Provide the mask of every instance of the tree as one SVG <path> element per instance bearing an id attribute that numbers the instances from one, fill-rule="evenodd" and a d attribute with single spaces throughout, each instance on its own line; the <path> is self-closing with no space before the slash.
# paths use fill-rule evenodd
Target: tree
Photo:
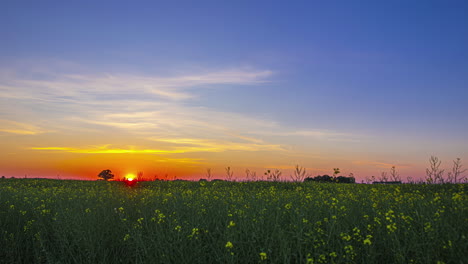
<path id="1" fill-rule="evenodd" d="M 312 177 L 308 177 L 304 179 L 304 182 L 310 182 L 329 183 L 355 183 L 355 179 L 354 176 L 347 177 L 343 176 L 334 177 L 327 175 L 317 175 L 319 176 Z"/>
<path id="2" fill-rule="evenodd" d="M 334 177 L 328 176 L 330 175 L 326 175 L 320 176 L 322 175 L 318 175 L 314 177 L 308 177 L 304 179 L 304 182 L 310 182 L 308 181 L 315 182 L 327 182 L 332 183 L 330 182 L 335 182 L 333 178 Z"/>
<path id="3" fill-rule="evenodd" d="M 102 178 L 107 181 L 108 180 L 114 178 L 114 176 L 111 171 L 111 170 L 108 169 L 106 170 L 101 171 L 98 175 L 98 177 Z"/>
<path id="4" fill-rule="evenodd" d="M 444 170 L 439 168 L 441 164 L 441 161 L 436 156 L 432 156 L 429 160 L 431 168 L 427 168 L 426 171 L 426 179 L 427 183 L 432 184 L 430 183 L 435 183 L 440 182 L 438 183 L 443 183 L 443 178 Z"/>
<path id="5" fill-rule="evenodd" d="M 338 176 L 336 179 L 336 182 L 339 183 L 355 183 L 355 178 L 353 177 Z"/>
<path id="6" fill-rule="evenodd" d="M 399 174 L 396 170 L 396 167 L 394 166 L 392 166 L 390 172 L 391 177 L 393 181 L 398 182 L 396 181 L 401 181 L 401 178 Z"/>
<path id="7" fill-rule="evenodd" d="M 388 172 L 381 172 L 381 176 L 379 180 L 382 182 L 386 182 L 388 180 L 387 173 Z"/>
<path id="8" fill-rule="evenodd" d="M 462 181 L 465 177 L 461 174 L 463 174 L 468 170 L 466 169 L 462 169 L 461 159 L 459 158 L 457 158 L 457 159 L 453 161 L 453 165 L 452 170 L 453 171 L 449 172 L 447 177 L 449 182 L 454 183 L 458 183 Z M 461 179 L 460 177 L 461 175 Z"/>

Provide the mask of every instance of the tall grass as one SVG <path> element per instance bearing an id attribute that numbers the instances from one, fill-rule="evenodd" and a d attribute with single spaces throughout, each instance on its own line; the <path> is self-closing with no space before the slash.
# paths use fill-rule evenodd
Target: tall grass
<path id="1" fill-rule="evenodd" d="M 12 263 L 386 263 L 462 263 L 466 261 L 468 249 L 467 184 L 425 185 L 377 185 L 264 182 L 236 183 L 232 182 L 141 182 L 130 189 L 120 182 L 93 182 L 28 179 L 5 179 L 0 181 L 0 262 Z"/>

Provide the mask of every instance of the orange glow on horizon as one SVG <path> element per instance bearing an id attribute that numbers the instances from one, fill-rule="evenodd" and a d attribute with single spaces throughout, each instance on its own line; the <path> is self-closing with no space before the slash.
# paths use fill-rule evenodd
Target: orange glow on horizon
<path id="1" fill-rule="evenodd" d="M 131 174 L 127 174 L 125 177 L 126 180 L 129 181 L 133 181 L 135 179 L 135 175 L 130 173 Z"/>

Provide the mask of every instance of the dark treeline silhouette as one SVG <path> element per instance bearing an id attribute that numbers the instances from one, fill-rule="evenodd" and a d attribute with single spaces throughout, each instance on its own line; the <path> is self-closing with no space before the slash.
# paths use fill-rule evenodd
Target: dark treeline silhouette
<path id="1" fill-rule="evenodd" d="M 353 177 L 348 177 L 342 176 L 334 177 L 327 175 L 317 175 L 319 176 L 312 177 L 308 177 L 304 179 L 304 182 L 313 182 L 332 183 L 355 183 L 355 178 Z"/>
<path id="2" fill-rule="evenodd" d="M 403 182 L 399 181 L 374 181 L 373 184 L 400 184 Z"/>

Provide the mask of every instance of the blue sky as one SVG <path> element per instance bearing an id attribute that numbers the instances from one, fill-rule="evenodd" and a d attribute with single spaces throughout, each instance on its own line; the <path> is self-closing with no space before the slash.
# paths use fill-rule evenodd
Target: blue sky
<path id="1" fill-rule="evenodd" d="M 424 172 L 424 164 L 430 155 L 440 155 L 448 164 L 456 157 L 468 159 L 468 117 L 468 3 L 464 1 L 169 1 L 39 1 L 3 1 L 0 10 L 0 34 L 3 40 L 0 44 L 0 94 L 4 139 L 18 135 L 13 132 L 28 128 L 47 138 L 64 137 L 63 143 L 49 139 L 41 146 L 39 138 L 14 138 L 23 149 L 29 147 L 69 147 L 63 122 L 69 127 L 99 129 L 91 126 L 100 125 L 121 129 L 122 136 L 114 141 L 103 138 L 100 132 L 90 132 L 76 148 L 92 145 L 129 145 L 147 149 L 150 143 L 134 138 L 142 133 L 147 137 L 179 139 L 179 143 L 188 138 L 217 140 L 227 146 L 239 139 L 232 138 L 232 133 L 251 138 L 244 144 L 249 150 L 254 145 L 262 151 L 272 151 L 271 163 L 285 161 L 277 166 L 288 167 L 300 162 L 317 173 L 327 170 L 328 162 L 313 159 L 330 160 L 366 175 L 373 170 L 363 168 L 365 164 L 383 163 L 408 168 L 408 173 Z M 239 160 L 231 146 L 221 150 L 223 154 L 215 163 L 238 163 L 238 167 L 253 165 Z M 166 118 L 185 125 L 178 128 L 192 133 L 176 134 L 173 130 L 176 126 L 170 122 L 157 123 L 161 118 L 147 114 L 162 110 Z M 196 152 L 177 159 L 198 158 L 215 167 L 209 154 Z M 281 149 L 301 153 L 299 158 L 291 154 L 274 156 L 274 152 Z M 217 128 L 196 130 L 208 123 Z M 122 116 L 132 116 L 132 127 Z M 259 161 L 258 170 L 270 166 Z M 189 121 L 200 122 L 192 126 Z M 90 138 L 100 139 L 90 143 Z"/>

